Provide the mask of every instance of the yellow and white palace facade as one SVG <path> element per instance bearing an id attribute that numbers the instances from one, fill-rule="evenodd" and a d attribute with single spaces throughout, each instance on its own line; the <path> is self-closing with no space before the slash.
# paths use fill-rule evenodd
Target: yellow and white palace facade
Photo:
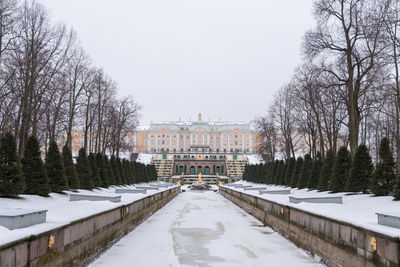
<path id="1" fill-rule="evenodd" d="M 152 122 L 149 127 L 137 130 L 134 137 L 135 146 L 133 152 L 137 153 L 152 154 L 152 162 L 156 167 L 159 177 L 166 177 L 176 175 L 188 175 L 188 176 L 201 174 L 206 175 L 217 175 L 241 178 L 245 166 L 248 162 L 248 154 L 256 154 L 258 141 L 258 134 L 250 128 L 250 123 L 213 121 L 203 121 L 200 113 L 197 121 Z"/>

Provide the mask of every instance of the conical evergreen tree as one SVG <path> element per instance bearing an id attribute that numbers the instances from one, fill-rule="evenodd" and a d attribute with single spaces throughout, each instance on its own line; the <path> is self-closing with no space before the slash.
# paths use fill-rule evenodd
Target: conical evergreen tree
<path id="1" fill-rule="evenodd" d="M 136 183 L 135 170 L 134 166 L 134 162 L 129 162 L 130 170 L 130 174 L 132 181 L 132 183 Z"/>
<path id="2" fill-rule="evenodd" d="M 122 160 L 122 165 L 124 176 L 126 180 L 127 184 L 132 184 L 133 182 L 132 183 L 132 178 L 130 174 L 129 166 L 129 162 L 125 159 Z"/>
<path id="3" fill-rule="evenodd" d="M 155 166 L 154 165 L 150 165 L 152 176 L 152 180 L 157 180 L 158 178 Z"/>
<path id="4" fill-rule="evenodd" d="M 266 179 L 268 172 L 267 164 L 262 164 L 262 173 L 260 177 L 259 178 L 260 183 L 266 184 L 264 183 L 266 183 Z M 250 168 L 252 167 L 250 166 L 254 166 L 254 165 L 250 165 L 249 169 Z"/>
<path id="5" fill-rule="evenodd" d="M 30 194 L 34 194 L 42 196 L 48 196 L 50 189 L 49 183 L 45 167 L 42 160 L 38 141 L 35 136 L 30 136 L 27 140 L 22 161 L 22 171 L 25 178 L 26 185 L 26 189 L 25 193 Z"/>
<path id="6" fill-rule="evenodd" d="M 275 169 L 274 162 L 268 162 L 267 165 L 267 171 L 266 180 L 266 184 L 271 184 L 273 183 L 274 167 Z"/>
<path id="7" fill-rule="evenodd" d="M 317 187 L 319 191 L 324 191 L 328 190 L 330 181 L 330 176 L 331 178 L 334 163 L 335 159 L 335 157 L 334 153 L 332 149 L 328 149 L 325 159 L 323 162 L 322 167 L 320 174 L 318 183 L 318 187 Z"/>
<path id="8" fill-rule="evenodd" d="M 78 189 L 80 186 L 79 181 L 75 167 L 72 156 L 72 153 L 68 145 L 64 145 L 62 153 L 63 163 L 64 165 L 65 175 L 67 179 L 68 183 L 70 189 Z"/>
<path id="9" fill-rule="evenodd" d="M 322 157 L 320 152 L 318 152 L 313 162 L 312 171 L 312 173 L 308 182 L 308 183 L 307 187 L 310 189 L 316 189 L 318 185 L 320 175 L 323 163 L 322 161 Z"/>
<path id="10" fill-rule="evenodd" d="M 286 181 L 285 181 L 287 165 L 288 165 L 286 161 L 282 160 L 281 161 L 281 170 L 280 174 L 279 183 L 281 185 L 286 185 Z"/>
<path id="11" fill-rule="evenodd" d="M 134 165 L 133 170 L 135 179 L 135 183 L 143 182 L 142 181 L 140 175 L 140 166 L 139 166 L 140 164 L 136 162 L 133 162 L 133 167 Z M 252 168 L 250 172 L 250 177 L 252 177 Z"/>
<path id="12" fill-rule="evenodd" d="M 385 137 L 381 141 L 380 145 L 379 152 L 380 161 L 376 165 L 376 169 L 371 182 L 371 189 L 374 194 L 378 196 L 388 195 L 389 193 L 393 191 L 394 184 L 395 180 L 395 164 L 393 158 L 393 153 L 390 148 L 389 139 Z"/>
<path id="13" fill-rule="evenodd" d="M 121 184 L 127 184 L 127 182 L 125 178 L 123 170 L 122 163 L 119 157 L 116 160 L 116 166 L 121 180 Z"/>
<path id="14" fill-rule="evenodd" d="M 345 147 L 341 147 L 338 152 L 337 158 L 335 160 L 331 176 L 331 181 L 329 186 L 329 190 L 333 192 L 343 192 L 347 178 L 349 175 L 351 164 L 351 156 L 347 148 Z"/>
<path id="15" fill-rule="evenodd" d="M 109 181 L 107 179 L 105 168 L 105 165 L 103 156 L 101 153 L 97 153 L 96 156 L 96 164 L 99 174 L 99 175 L 101 182 L 101 187 L 105 187 L 106 189 L 109 185 Z"/>
<path id="16" fill-rule="evenodd" d="M 310 154 L 306 154 L 304 158 L 304 160 L 299 176 L 297 187 L 300 189 L 302 189 L 306 187 L 309 180 L 312 174 L 312 159 Z"/>
<path id="17" fill-rule="evenodd" d="M 50 186 L 52 192 L 61 192 L 64 190 L 68 189 L 67 179 L 65 175 L 64 166 L 62 160 L 57 143 L 53 140 L 51 140 L 49 146 L 48 152 L 46 158 L 46 168 Z"/>
<path id="18" fill-rule="evenodd" d="M 272 183 L 274 184 L 278 184 L 280 173 L 281 165 L 279 160 L 275 160 L 274 166 L 273 179 Z"/>
<path id="19" fill-rule="evenodd" d="M 122 184 L 121 183 L 121 179 L 118 171 L 116 159 L 114 155 L 112 155 L 110 159 L 110 164 L 113 174 L 115 180 L 115 184 L 118 185 Z"/>
<path id="20" fill-rule="evenodd" d="M 294 169 L 292 173 L 290 184 L 291 187 L 296 187 L 298 183 L 300 172 L 302 168 L 303 163 L 303 159 L 302 157 L 298 157 L 295 164 Z"/>
<path id="21" fill-rule="evenodd" d="M 296 160 L 296 159 L 292 157 L 292 158 L 289 159 L 287 166 L 285 177 L 285 183 L 286 185 L 290 185 L 292 174 L 295 166 Z"/>
<path id="22" fill-rule="evenodd" d="M 345 187 L 345 191 L 350 192 L 361 192 L 366 193 L 369 186 L 370 181 L 372 177 L 373 170 L 373 166 L 371 157 L 366 146 L 362 144 L 358 148 L 355 155 L 349 175 L 347 179 Z"/>
<path id="23" fill-rule="evenodd" d="M 86 152 L 84 148 L 81 148 L 78 155 L 76 168 L 80 182 L 80 188 L 90 190 L 92 190 L 94 187 L 93 174 L 92 176 L 91 170 L 88 159 L 86 156 Z"/>
<path id="24" fill-rule="evenodd" d="M 12 134 L 11 133 L 7 133 L 0 137 L 0 196 L 15 196 L 24 192 L 26 187 L 25 181 L 22 172 L 21 167 L 18 160 L 16 147 L 16 143 Z"/>
<path id="25" fill-rule="evenodd" d="M 109 185 L 115 185 L 115 180 L 110 163 L 110 162 L 107 156 L 105 154 L 104 156 L 104 162 L 105 170 L 105 174 L 107 178 Z"/>
<path id="26" fill-rule="evenodd" d="M 396 200 L 400 200 L 400 173 L 398 173 L 396 180 L 394 192 L 394 199 Z"/>
<path id="27" fill-rule="evenodd" d="M 90 171 L 91 169 L 92 180 L 94 184 L 94 187 L 101 187 L 102 185 L 102 181 L 100 176 L 98 166 L 97 168 L 97 163 L 96 154 L 92 153 L 89 153 L 88 159 L 89 163 Z"/>
<path id="28" fill-rule="evenodd" d="M 246 165 L 244 169 L 243 176 L 243 180 L 248 181 L 248 165 Z"/>

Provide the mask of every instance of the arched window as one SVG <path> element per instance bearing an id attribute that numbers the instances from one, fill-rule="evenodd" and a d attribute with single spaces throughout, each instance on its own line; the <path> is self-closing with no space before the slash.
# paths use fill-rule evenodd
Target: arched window
<path id="1" fill-rule="evenodd" d="M 198 166 L 197 170 L 197 174 L 203 173 L 202 172 L 202 167 L 200 166 Z"/>

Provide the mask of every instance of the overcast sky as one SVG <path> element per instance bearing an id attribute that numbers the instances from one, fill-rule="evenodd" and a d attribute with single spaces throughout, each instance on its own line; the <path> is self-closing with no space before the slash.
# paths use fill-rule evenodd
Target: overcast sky
<path id="1" fill-rule="evenodd" d="M 304 32 L 313 26 L 312 8 L 312 0 L 136 0 L 40 0 L 49 10 L 53 21 L 62 21 L 75 29 L 83 47 L 91 57 L 95 65 L 101 68 L 119 84 L 119 95 L 131 95 L 142 107 L 142 115 L 141 124 L 147 124 L 152 121 L 196 119 L 199 112 L 203 113 L 203 119 L 238 121 L 249 121 L 264 113 L 275 91 L 290 79 L 295 66 L 301 62 L 300 46 Z"/>

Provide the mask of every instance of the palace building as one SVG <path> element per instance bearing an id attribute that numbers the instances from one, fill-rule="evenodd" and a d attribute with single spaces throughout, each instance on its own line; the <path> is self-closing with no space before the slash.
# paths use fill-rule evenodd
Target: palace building
<path id="1" fill-rule="evenodd" d="M 148 128 L 136 131 L 135 136 L 135 144 L 134 153 L 140 153 L 153 154 L 152 159 L 152 163 L 156 166 L 159 177 L 170 177 L 174 175 L 196 175 L 200 174 L 207 175 L 220 175 L 240 178 L 248 161 L 247 155 L 256 153 L 258 141 L 258 134 L 252 130 L 249 123 L 213 121 L 203 121 L 200 113 L 197 121 L 153 122 L 152 122 Z"/>

